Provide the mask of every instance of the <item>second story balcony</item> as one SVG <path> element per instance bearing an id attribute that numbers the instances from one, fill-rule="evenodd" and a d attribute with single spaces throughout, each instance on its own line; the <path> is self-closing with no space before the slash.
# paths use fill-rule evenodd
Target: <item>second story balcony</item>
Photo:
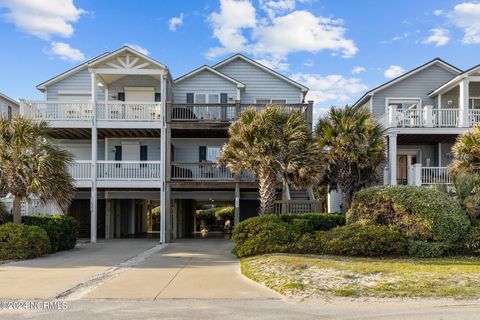
<path id="1" fill-rule="evenodd" d="M 393 105 L 386 114 L 379 118 L 379 122 L 386 128 L 455 128 L 470 127 L 480 123 L 480 109 L 470 109 L 464 110 L 457 108 L 446 108 L 438 109 L 431 106 L 426 106 L 422 108 L 398 109 Z"/>

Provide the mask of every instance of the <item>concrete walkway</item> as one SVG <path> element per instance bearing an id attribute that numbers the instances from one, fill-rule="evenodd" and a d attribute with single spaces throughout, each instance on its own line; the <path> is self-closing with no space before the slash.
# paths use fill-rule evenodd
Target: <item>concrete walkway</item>
<path id="1" fill-rule="evenodd" d="M 197 239 L 193 240 L 181 240 L 170 244 L 164 249 L 153 255 L 144 262 L 122 273 L 103 284 L 84 298 L 154 299 L 177 298 L 212 299 L 260 299 L 279 298 L 280 296 L 268 289 L 240 275 L 239 262 L 231 253 L 232 245 L 230 241 L 218 239 Z"/>
<path id="2" fill-rule="evenodd" d="M 139 239 L 129 240 L 119 240 L 101 241 L 95 244 L 83 244 L 70 251 L 65 251 L 35 259 L 9 263 L 0 266 L 0 298 L 21 299 L 51 299 L 85 281 L 153 247 L 159 243 L 155 240 Z"/>

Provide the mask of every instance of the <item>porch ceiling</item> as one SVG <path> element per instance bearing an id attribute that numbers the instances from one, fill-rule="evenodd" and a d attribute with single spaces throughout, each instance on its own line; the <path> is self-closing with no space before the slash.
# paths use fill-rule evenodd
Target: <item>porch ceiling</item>
<path id="1" fill-rule="evenodd" d="M 457 135 L 451 134 L 399 134 L 397 137 L 397 144 L 408 145 L 428 144 L 447 143 L 454 143 L 456 139 Z"/>
<path id="2" fill-rule="evenodd" d="M 214 129 L 211 128 L 207 129 L 172 129 L 172 138 L 228 138 L 228 131 L 226 128 L 218 129 Z"/>
<path id="3" fill-rule="evenodd" d="M 160 137 L 160 133 L 159 130 L 153 129 L 110 129 L 97 129 L 98 138 L 101 139 L 113 137 L 132 137 L 136 138 L 147 137 Z M 91 128 L 55 128 L 51 133 L 51 137 L 57 139 L 91 139 Z"/>

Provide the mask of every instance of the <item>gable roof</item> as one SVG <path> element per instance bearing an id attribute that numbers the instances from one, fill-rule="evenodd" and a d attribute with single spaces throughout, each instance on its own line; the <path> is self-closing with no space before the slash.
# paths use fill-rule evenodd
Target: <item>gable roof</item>
<path id="1" fill-rule="evenodd" d="M 214 69 L 207 65 L 204 65 L 174 80 L 174 83 L 178 83 L 196 75 L 204 71 L 208 71 L 233 83 L 237 85 L 238 88 L 245 88 L 245 84 L 219 71 Z"/>
<path id="2" fill-rule="evenodd" d="M 16 100 L 7 96 L 8 95 L 2 94 L 0 91 L 0 97 L 6 100 L 11 102 L 12 103 L 17 106 L 19 105 L 19 102 Z"/>
<path id="3" fill-rule="evenodd" d="M 435 64 L 456 75 L 462 72 L 462 70 L 452 65 L 437 57 L 399 76 L 385 83 L 374 88 L 367 92 L 359 99 L 355 102 L 353 106 L 356 107 L 362 104 L 377 92 L 386 88 L 413 75 Z"/>
<path id="4" fill-rule="evenodd" d="M 291 84 L 292 85 L 297 87 L 301 89 L 301 91 L 306 93 L 310 89 L 293 80 L 273 70 L 258 62 L 239 53 L 238 53 L 212 66 L 213 69 L 216 69 L 231 62 L 235 60 L 240 59 L 252 65 L 265 71 L 278 78 Z"/>
<path id="5" fill-rule="evenodd" d="M 449 80 L 428 94 L 430 96 L 434 96 L 438 94 L 448 88 L 454 84 L 458 81 L 464 78 L 469 76 L 470 73 L 480 70 L 480 64 L 478 64 L 474 66 L 457 75 L 457 76 Z"/>
<path id="6" fill-rule="evenodd" d="M 166 66 L 142 53 L 128 46 L 124 46 L 112 52 L 105 52 L 76 66 L 48 80 L 37 85 L 36 88 L 41 91 L 45 91 L 47 86 L 51 85 L 85 68 L 93 66 L 117 54 L 125 51 L 129 51 L 134 54 L 137 55 L 161 68 L 168 70 Z M 169 77 L 173 81 L 170 72 L 167 72 Z"/>

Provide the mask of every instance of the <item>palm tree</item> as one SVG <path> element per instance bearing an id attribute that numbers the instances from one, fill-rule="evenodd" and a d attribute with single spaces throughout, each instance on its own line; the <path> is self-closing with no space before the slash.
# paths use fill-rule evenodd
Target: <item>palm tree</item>
<path id="1" fill-rule="evenodd" d="M 220 163 L 226 164 L 228 168 L 238 175 L 243 171 L 255 172 L 259 179 L 259 186 L 260 214 L 272 213 L 274 209 L 278 176 L 282 176 L 283 194 L 288 194 L 289 185 L 298 188 L 311 184 L 318 176 L 321 168 L 317 160 L 319 156 L 318 148 L 312 138 L 312 134 L 302 112 L 298 110 L 288 112 L 283 108 L 269 104 L 265 109 L 258 111 L 252 108 L 247 109 L 230 127 L 229 131 L 230 139 L 223 147 L 220 159 Z"/>
<path id="2" fill-rule="evenodd" d="M 364 187 L 371 184 L 377 180 L 386 159 L 385 150 L 385 143 L 383 135 L 383 129 L 368 110 L 364 108 L 355 108 L 348 106 L 342 108 L 332 107 L 326 115 L 319 120 L 315 128 L 316 139 L 323 151 L 326 163 L 326 168 L 322 183 L 328 186 L 330 190 L 341 190 L 344 201 L 344 211 L 349 208 L 354 193 Z"/>
<path id="3" fill-rule="evenodd" d="M 51 138 L 49 137 L 50 129 L 45 121 L 37 122 L 21 117 L 15 117 L 10 121 L 4 118 L 0 118 L 0 176 L 0 187 L 2 191 L 11 193 L 13 197 L 13 218 L 15 223 L 21 223 L 21 201 L 32 196 L 37 197 L 44 202 L 53 200 L 65 211 L 73 196 L 75 189 L 72 178 L 68 172 L 68 166 L 72 158 L 70 153 L 53 145 Z"/>

